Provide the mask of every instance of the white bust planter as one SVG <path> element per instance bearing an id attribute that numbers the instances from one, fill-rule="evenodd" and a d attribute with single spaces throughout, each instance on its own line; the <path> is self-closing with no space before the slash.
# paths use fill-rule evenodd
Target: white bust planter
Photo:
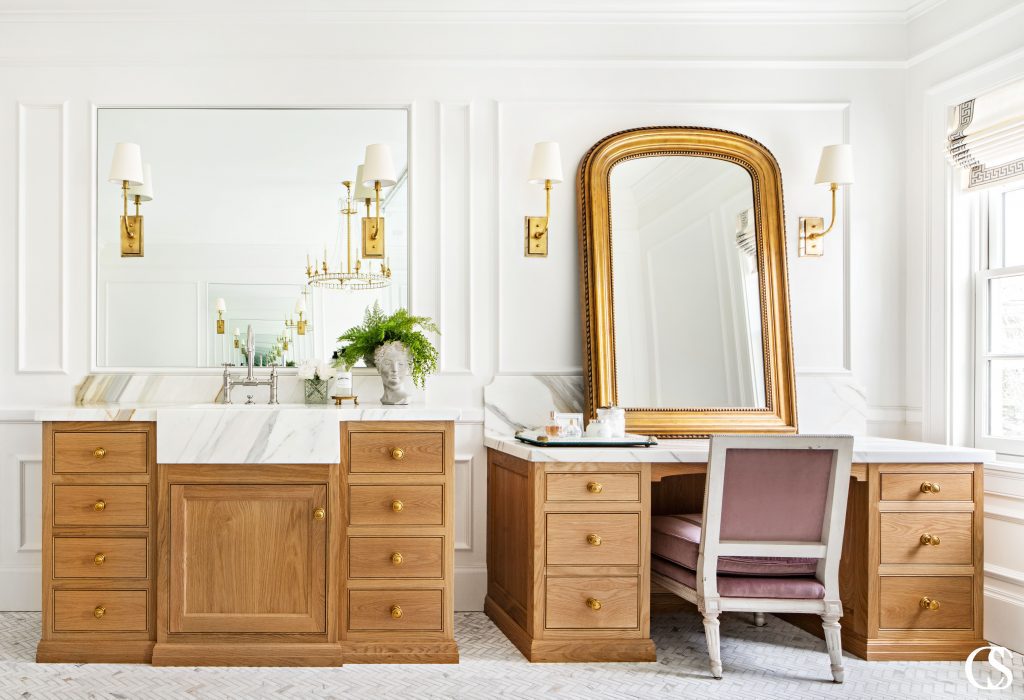
<path id="1" fill-rule="evenodd" d="M 374 352 L 374 363 L 380 375 L 383 385 L 383 394 L 380 400 L 383 405 L 405 405 L 409 403 L 410 396 L 411 360 L 408 349 L 402 342 L 392 341 L 378 346 Z"/>

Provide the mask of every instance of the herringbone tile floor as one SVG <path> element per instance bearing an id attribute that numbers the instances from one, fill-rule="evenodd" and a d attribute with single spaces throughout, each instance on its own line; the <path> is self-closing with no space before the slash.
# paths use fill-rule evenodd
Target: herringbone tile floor
<path id="1" fill-rule="evenodd" d="M 976 691 L 965 679 L 962 662 L 865 662 L 847 655 L 845 685 L 832 684 L 822 641 L 770 616 L 766 628 L 753 627 L 748 616 L 725 614 L 722 623 L 722 652 L 726 675 L 720 682 L 709 677 L 702 627 L 695 613 L 656 617 L 652 634 L 659 650 L 657 664 L 529 664 L 481 612 L 456 615 L 456 631 L 463 661 L 458 665 L 417 666 L 351 665 L 335 669 L 156 668 L 133 665 L 34 664 L 33 659 L 40 626 L 39 613 L 0 613 L 0 698 L 73 700 L 79 698 L 130 700 L 154 698 L 237 699 L 356 698 L 587 698 L 746 698 L 795 700 L 815 698 L 896 698 L 900 700 L 973 697 L 995 699 L 1024 698 L 1024 661 L 1018 653 L 1013 658 L 1014 684 L 1004 691 Z"/>

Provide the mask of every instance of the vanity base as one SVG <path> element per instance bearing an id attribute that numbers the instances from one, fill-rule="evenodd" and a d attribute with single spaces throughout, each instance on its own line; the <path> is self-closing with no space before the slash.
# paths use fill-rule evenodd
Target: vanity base
<path id="1" fill-rule="evenodd" d="M 339 645 L 318 643 L 308 644 L 290 642 L 286 643 L 212 644 L 158 643 L 153 650 L 151 663 L 155 666 L 227 666 L 255 667 L 261 666 L 278 667 L 333 667 L 342 665 L 342 654 Z"/>
<path id="2" fill-rule="evenodd" d="M 456 641 L 441 641 L 439 642 L 404 642 L 387 644 L 377 643 L 342 643 L 342 653 L 343 663 L 365 664 L 459 664 L 459 651 Z"/>
<path id="3" fill-rule="evenodd" d="M 94 640 L 89 642 L 41 640 L 36 647 L 36 663 L 117 663 L 150 664 L 153 656 L 154 642 L 146 640 L 138 641 L 120 641 L 104 640 L 98 643 Z"/>

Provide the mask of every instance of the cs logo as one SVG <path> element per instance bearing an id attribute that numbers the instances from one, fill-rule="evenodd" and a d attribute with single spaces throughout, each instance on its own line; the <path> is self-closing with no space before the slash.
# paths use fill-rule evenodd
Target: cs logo
<path id="1" fill-rule="evenodd" d="M 1012 673 L 1008 665 L 1011 659 L 1011 651 L 1001 646 L 992 645 L 975 649 L 967 658 L 965 662 L 965 676 L 972 686 L 981 690 L 1001 690 L 1009 688 L 1013 680 Z M 988 663 L 1003 677 L 997 683 L 993 683 L 992 678 L 984 678 L 984 686 L 975 678 L 973 664 L 976 657 L 979 653 L 985 650 L 989 651 Z"/>

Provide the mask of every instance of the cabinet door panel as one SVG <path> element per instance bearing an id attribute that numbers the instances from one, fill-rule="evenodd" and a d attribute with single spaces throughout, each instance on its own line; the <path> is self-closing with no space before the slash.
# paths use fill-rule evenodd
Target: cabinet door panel
<path id="1" fill-rule="evenodd" d="M 171 485 L 170 632 L 198 632 L 279 633 L 325 632 L 326 626 L 326 591 L 327 517 L 316 511 L 327 506 L 327 485 L 304 485 L 207 485 Z"/>

